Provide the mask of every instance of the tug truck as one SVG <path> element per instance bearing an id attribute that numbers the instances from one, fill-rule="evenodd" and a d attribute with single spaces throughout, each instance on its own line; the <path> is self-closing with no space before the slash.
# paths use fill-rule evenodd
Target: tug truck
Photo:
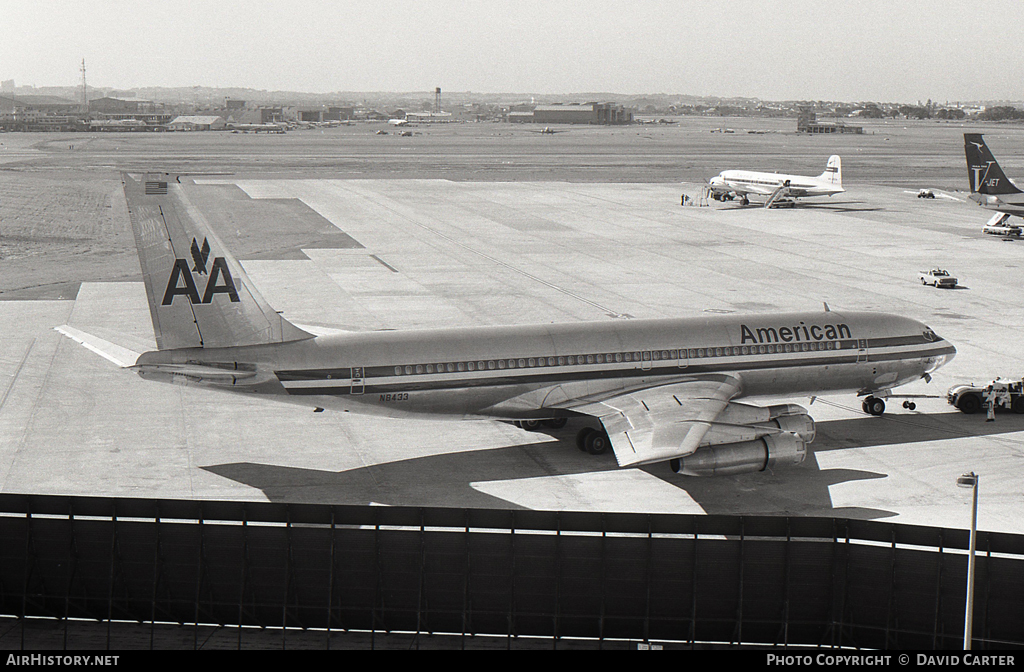
<path id="1" fill-rule="evenodd" d="M 947 393 L 947 402 L 966 414 L 972 414 L 986 408 L 986 392 L 990 386 L 997 394 L 996 407 L 1002 406 L 1019 414 L 1024 413 L 1024 382 L 999 378 L 984 386 L 976 386 L 972 383 L 952 386 Z"/>

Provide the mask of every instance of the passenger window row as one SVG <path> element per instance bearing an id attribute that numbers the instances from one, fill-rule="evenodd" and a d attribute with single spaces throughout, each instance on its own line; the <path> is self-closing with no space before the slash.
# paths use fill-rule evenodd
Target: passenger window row
<path id="1" fill-rule="evenodd" d="M 813 342 L 785 343 L 751 346 L 732 346 L 709 348 L 688 349 L 688 356 L 692 359 L 696 358 L 749 355 L 803 352 L 842 349 L 842 342 L 838 341 L 811 341 Z"/>
<path id="2" fill-rule="evenodd" d="M 676 349 L 635 352 L 608 353 L 551 357 L 498 359 L 395 366 L 394 375 L 408 375 L 536 368 L 543 368 L 629 362 L 677 361 L 681 358 L 695 359 L 715 357 L 799 352 L 840 349 L 843 345 L 839 342 L 828 341 L 749 346 L 730 346 L 681 350 Z"/>

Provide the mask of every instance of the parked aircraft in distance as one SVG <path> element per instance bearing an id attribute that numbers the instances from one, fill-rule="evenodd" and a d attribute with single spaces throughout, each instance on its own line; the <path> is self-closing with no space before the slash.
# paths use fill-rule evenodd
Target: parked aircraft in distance
<path id="1" fill-rule="evenodd" d="M 277 133 L 282 134 L 286 132 L 283 125 L 271 123 L 233 123 L 228 125 L 228 129 L 234 131 L 260 133 L 258 132 Z"/>
<path id="2" fill-rule="evenodd" d="M 968 198 L 984 208 L 1001 213 L 992 217 L 986 225 L 985 232 L 1001 235 L 1021 235 L 1020 227 L 1006 224 L 1010 216 L 1024 217 L 1024 193 L 1007 178 L 984 141 L 982 134 L 964 133 L 964 140 L 969 182 L 971 193 Z"/>
<path id="3" fill-rule="evenodd" d="M 123 180 L 158 349 L 126 358 L 124 349 L 64 326 L 58 329 L 95 351 L 134 370 L 144 379 L 205 387 L 341 411 L 401 417 L 513 420 L 525 429 L 562 428 L 572 416 L 589 424 L 576 435 L 579 448 L 598 455 L 611 446 L 620 467 L 668 461 L 675 472 L 701 476 L 766 470 L 776 464 L 801 462 L 815 433 L 814 421 L 796 404 L 758 406 L 736 401 L 747 397 L 848 391 L 864 397 L 864 411 L 880 416 L 891 388 L 925 378 L 952 358 L 957 350 L 919 321 L 893 314 L 830 311 L 707 316 L 683 319 L 609 320 L 603 322 L 335 333 L 317 336 L 286 320 L 264 300 L 243 269 L 198 215 L 175 176 L 124 176 Z"/>
<path id="4" fill-rule="evenodd" d="M 814 177 L 739 170 L 726 170 L 709 180 L 709 188 L 713 199 L 721 201 L 733 200 L 738 197 L 743 205 L 748 205 L 750 196 L 765 197 L 764 207 L 769 208 L 784 202 L 792 203 L 791 199 L 815 196 L 829 196 L 846 191 L 842 188 L 841 161 L 839 155 L 833 155 L 828 160 L 826 169 L 821 175 Z"/>
<path id="5" fill-rule="evenodd" d="M 393 118 L 388 121 L 389 125 L 398 127 L 410 125 L 409 124 L 408 120 L 404 119 Z"/>

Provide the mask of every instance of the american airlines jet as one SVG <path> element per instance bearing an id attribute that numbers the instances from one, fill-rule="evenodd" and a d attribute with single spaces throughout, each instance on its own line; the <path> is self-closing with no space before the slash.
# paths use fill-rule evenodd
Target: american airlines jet
<path id="1" fill-rule="evenodd" d="M 205 387 L 328 409 L 396 417 L 483 418 L 517 422 L 521 428 L 563 427 L 569 418 L 582 418 L 587 425 L 576 437 L 581 449 L 598 455 L 611 446 L 620 467 L 666 462 L 677 472 L 700 475 L 762 471 L 776 464 L 801 462 L 816 431 L 806 409 L 793 404 L 758 406 L 738 401 L 763 395 L 804 394 L 845 391 L 862 395 L 865 412 L 880 416 L 890 389 L 929 376 L 955 355 L 955 348 L 920 322 L 899 315 L 829 311 L 716 316 L 694 318 L 366 332 L 316 336 L 287 321 L 263 299 L 242 268 L 210 230 L 174 176 L 123 177 L 158 349 L 123 363 L 146 379 Z M 103 355 L 103 341 L 64 326 L 60 330 Z"/>
<path id="2" fill-rule="evenodd" d="M 829 196 L 843 192 L 841 170 L 841 158 L 836 154 L 829 158 L 825 171 L 821 175 L 814 177 L 739 170 L 727 170 L 712 178 L 708 185 L 713 199 L 723 201 L 740 198 L 743 205 L 748 205 L 750 196 L 765 197 L 764 207 L 769 208 L 791 199 L 815 196 Z"/>

